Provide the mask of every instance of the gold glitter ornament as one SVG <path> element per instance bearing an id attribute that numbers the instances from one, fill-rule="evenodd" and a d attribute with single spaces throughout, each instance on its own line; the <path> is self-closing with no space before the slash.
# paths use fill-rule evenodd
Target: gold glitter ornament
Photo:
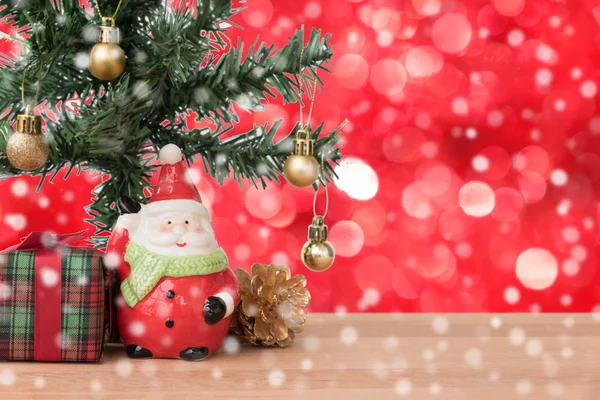
<path id="1" fill-rule="evenodd" d="M 46 139 L 41 130 L 41 117 L 33 115 L 31 106 L 27 106 L 25 114 L 17 115 L 17 130 L 8 140 L 6 148 L 6 152 L 9 162 L 16 168 L 25 171 L 32 171 L 42 167 L 47 161 L 49 153 L 49 147 Z"/>

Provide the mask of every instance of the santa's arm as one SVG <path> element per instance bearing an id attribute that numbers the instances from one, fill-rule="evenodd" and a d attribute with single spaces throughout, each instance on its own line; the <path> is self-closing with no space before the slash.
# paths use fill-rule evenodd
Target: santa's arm
<path id="1" fill-rule="evenodd" d="M 214 325 L 223 319 L 229 317 L 233 312 L 236 306 L 239 302 L 239 296 L 238 283 L 233 274 L 226 274 L 226 283 L 223 289 L 208 298 L 204 307 L 204 315 L 206 323 L 210 325 Z"/>
<path id="2" fill-rule="evenodd" d="M 107 247 L 107 252 L 104 258 L 106 268 L 115 270 L 121 281 L 128 277 L 130 270 L 129 264 L 123 259 L 128 245 L 130 244 L 129 229 L 134 228 L 131 226 L 133 221 L 131 217 L 135 217 L 135 215 L 130 215 L 126 214 L 119 217 L 118 221 L 109 240 Z"/>
<path id="3" fill-rule="evenodd" d="M 121 213 L 113 230 L 107 246 L 107 253 L 105 257 L 105 263 L 106 267 L 115 270 L 121 281 L 127 278 L 130 272 L 130 266 L 124 259 L 125 253 L 130 241 L 130 232 L 135 232 L 139 224 L 140 218 L 138 213 L 142 206 L 130 197 L 125 196 L 118 199 L 117 206 Z"/>

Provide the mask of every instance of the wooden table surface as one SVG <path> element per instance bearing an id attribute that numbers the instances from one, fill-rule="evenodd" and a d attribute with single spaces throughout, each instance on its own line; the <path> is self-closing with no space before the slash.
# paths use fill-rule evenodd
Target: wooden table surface
<path id="1" fill-rule="evenodd" d="M 204 362 L 192 363 L 176 360 L 128 360 L 121 346 L 110 346 L 102 362 L 96 365 L 0 362 L 0 399 L 212 399 L 402 399 L 550 399 L 600 399 L 600 316 L 588 314 L 352 314 L 346 315 L 311 314 L 306 331 L 298 337 L 294 345 L 286 349 L 267 349 L 237 346 L 235 341 L 229 341 L 226 349 Z"/>

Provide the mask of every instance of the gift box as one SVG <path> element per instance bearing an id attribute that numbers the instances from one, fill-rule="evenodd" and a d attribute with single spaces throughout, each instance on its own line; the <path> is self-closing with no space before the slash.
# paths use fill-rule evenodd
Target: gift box
<path id="1" fill-rule="evenodd" d="M 112 324 L 112 290 L 111 281 L 114 275 L 103 267 L 103 253 L 87 247 L 70 247 L 66 245 L 81 240 L 81 233 L 68 235 L 53 235 L 46 233 L 36 232 L 31 234 L 19 244 L 0 253 L 0 359 L 9 360 L 59 361 L 68 362 L 94 362 L 100 360 L 105 346 L 109 338 Z"/>

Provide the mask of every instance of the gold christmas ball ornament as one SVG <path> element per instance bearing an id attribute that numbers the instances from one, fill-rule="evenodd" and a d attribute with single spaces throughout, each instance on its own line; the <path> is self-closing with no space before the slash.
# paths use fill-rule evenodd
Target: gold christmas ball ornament
<path id="1" fill-rule="evenodd" d="M 294 186 L 302 188 L 307 187 L 315 183 L 319 175 L 320 169 L 319 164 L 313 155 L 314 151 L 314 141 L 310 139 L 310 135 L 308 131 L 304 129 L 299 129 L 294 140 L 294 151 L 285 162 L 283 169 L 284 175 L 287 181 Z M 303 135 L 306 137 L 301 137 Z"/>
<path id="2" fill-rule="evenodd" d="M 315 272 L 323 272 L 331 267 L 335 259 L 335 250 L 333 246 L 328 240 L 328 227 L 324 224 L 324 220 L 322 216 L 315 216 L 309 230 L 308 241 L 303 247 L 301 253 L 302 261 L 307 268 Z"/>
<path id="3" fill-rule="evenodd" d="M 301 188 L 307 187 L 314 184 L 319 174 L 319 165 L 314 156 L 300 155 L 293 154 L 289 156 L 284 165 L 284 175 L 287 181 L 294 186 Z"/>
<path id="4" fill-rule="evenodd" d="M 47 141 L 41 130 L 41 117 L 32 115 L 31 107 L 28 106 L 25 114 L 17 115 L 17 130 L 8 140 L 6 148 L 6 152 L 9 162 L 16 168 L 25 171 L 33 171 L 43 166 L 47 161 L 49 153 L 49 149 Z"/>
<path id="5" fill-rule="evenodd" d="M 114 25 L 114 20 L 110 18 L 103 18 L 103 23 L 100 27 L 100 36 L 98 42 L 90 49 L 89 56 L 89 70 L 92 75 L 101 80 L 112 80 L 118 78 L 124 71 L 126 64 L 126 58 L 125 53 L 122 48 L 118 45 L 120 32 Z"/>

